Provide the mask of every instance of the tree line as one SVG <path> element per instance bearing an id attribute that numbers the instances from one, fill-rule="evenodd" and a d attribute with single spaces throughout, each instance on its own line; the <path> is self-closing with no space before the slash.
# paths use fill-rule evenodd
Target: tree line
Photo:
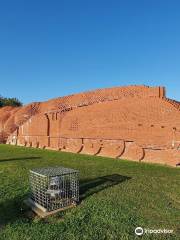
<path id="1" fill-rule="evenodd" d="M 9 106 L 14 106 L 15 107 L 22 106 L 22 103 L 16 98 L 7 98 L 0 96 L 0 107 Z"/>

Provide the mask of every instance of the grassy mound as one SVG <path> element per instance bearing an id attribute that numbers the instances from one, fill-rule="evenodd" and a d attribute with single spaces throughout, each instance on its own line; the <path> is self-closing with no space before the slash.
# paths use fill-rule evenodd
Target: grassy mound
<path id="1" fill-rule="evenodd" d="M 129 161 L 75 154 L 28 148 L 0 145 L 0 239 L 7 240 L 54 240 L 58 239 L 67 240 L 112 240 L 139 239 L 134 233 L 134 229 L 139 226 L 146 228 L 153 229 L 165 228 L 174 230 L 173 235 L 163 234 L 144 234 L 142 239 L 179 239 L 180 233 L 178 230 L 180 219 L 180 190 L 179 186 L 180 178 L 180 169 L 157 165 L 138 163 Z M 51 217 L 46 220 L 42 220 L 29 214 L 23 204 L 23 200 L 27 197 L 29 189 L 28 179 L 29 169 L 44 166 L 61 166 L 74 168 L 80 170 L 80 191 L 81 203 L 75 208 Z"/>

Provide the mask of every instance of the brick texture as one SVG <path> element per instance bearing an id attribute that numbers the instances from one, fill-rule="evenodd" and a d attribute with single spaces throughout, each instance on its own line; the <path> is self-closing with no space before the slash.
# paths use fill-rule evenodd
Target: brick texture
<path id="1" fill-rule="evenodd" d="M 15 144 L 30 147 L 51 149 L 102 156 L 125 159 L 142 162 L 149 162 L 167 164 L 174 166 L 180 164 L 180 102 L 166 98 L 164 87 L 131 86 L 104 89 L 72 95 L 55 99 L 40 103 L 34 103 L 18 108 L 7 107 L 0 109 L 0 138 L 1 142 L 6 142 L 10 144 Z"/>

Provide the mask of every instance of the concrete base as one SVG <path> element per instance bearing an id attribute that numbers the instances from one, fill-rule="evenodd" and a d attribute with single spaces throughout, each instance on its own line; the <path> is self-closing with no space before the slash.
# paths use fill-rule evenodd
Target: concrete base
<path id="1" fill-rule="evenodd" d="M 30 198 L 26 200 L 24 200 L 24 202 L 27 206 L 31 208 L 32 211 L 36 213 L 39 217 L 44 218 L 45 218 L 49 216 L 53 215 L 59 212 L 64 211 L 71 208 L 75 207 L 77 205 L 73 204 L 71 205 L 63 208 L 57 209 L 53 211 L 47 211 L 47 209 L 46 209 L 40 205 L 36 203 L 31 199 Z"/>

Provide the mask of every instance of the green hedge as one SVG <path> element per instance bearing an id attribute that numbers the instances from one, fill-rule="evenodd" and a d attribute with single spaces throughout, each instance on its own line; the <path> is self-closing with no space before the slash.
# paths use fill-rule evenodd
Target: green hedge
<path id="1" fill-rule="evenodd" d="M 16 106 L 14 107 L 18 106 L 22 106 L 22 103 L 16 98 L 5 98 L 1 96 L 0 97 L 0 107 L 9 106 Z"/>

